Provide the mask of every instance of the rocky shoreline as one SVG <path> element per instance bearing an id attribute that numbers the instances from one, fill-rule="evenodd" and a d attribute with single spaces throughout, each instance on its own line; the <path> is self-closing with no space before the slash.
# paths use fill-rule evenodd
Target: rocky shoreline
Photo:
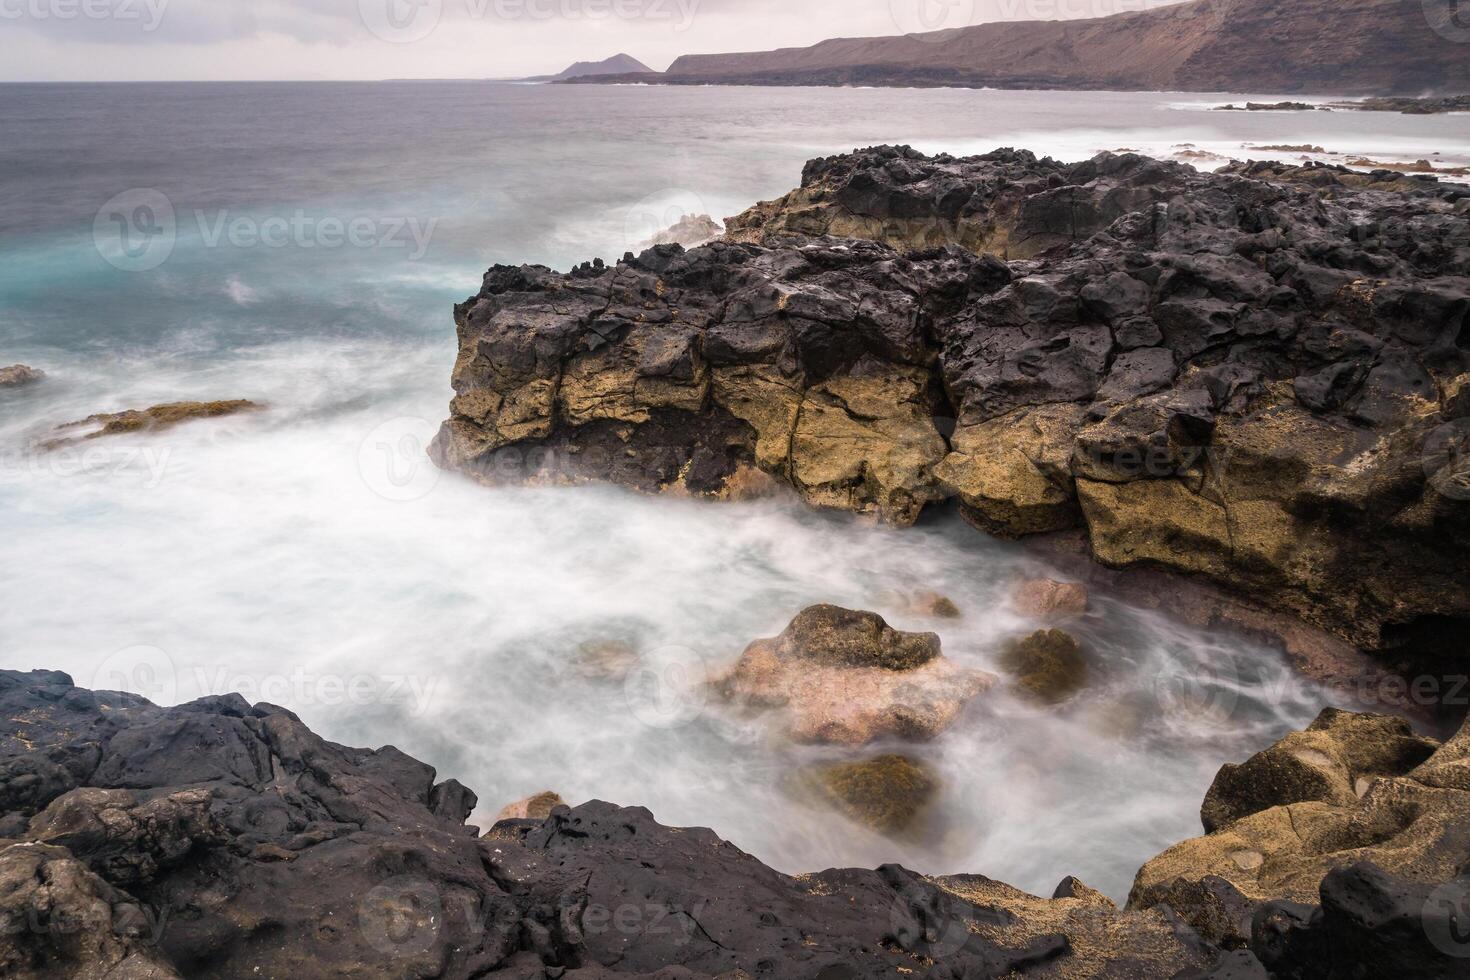
<path id="1" fill-rule="evenodd" d="M 432 449 L 438 462 L 490 483 L 608 480 L 642 490 L 733 498 L 786 485 L 811 504 L 911 525 L 927 507 L 954 504 L 980 529 L 1014 539 L 1080 530 L 1092 557 L 1107 568 L 1156 570 L 1201 580 L 1252 607 L 1293 618 L 1404 669 L 1444 673 L 1470 635 L 1470 305 L 1470 187 L 1386 171 L 1364 174 L 1319 164 L 1235 163 L 1213 174 L 1125 153 L 1067 165 L 1012 149 L 964 159 L 882 147 L 808 163 L 799 190 L 728 220 L 725 239 L 691 251 L 670 245 L 562 274 L 537 266 L 491 268 L 479 294 L 456 309 L 460 343 L 451 416 Z"/>
<path id="2" fill-rule="evenodd" d="M 885 146 L 811 162 L 793 193 L 728 220 L 723 238 L 689 251 L 674 243 L 571 271 L 497 266 L 456 314 L 460 345 L 452 412 L 432 450 L 437 461 L 490 484 L 613 482 L 640 490 L 732 500 L 777 493 L 904 527 L 934 508 L 955 507 L 979 529 L 1073 555 L 1077 577 L 1144 596 L 1190 622 L 1275 636 L 1301 670 L 1413 672 L 1440 683 L 1463 674 L 1470 619 L 1470 237 L 1470 188 L 1422 177 L 1313 165 L 1233 164 L 1212 175 L 1127 153 L 1067 165 L 1012 149 L 964 159 Z M 663 827 L 649 811 L 595 801 L 570 808 L 551 792 L 508 807 L 488 830 L 470 825 L 476 793 L 394 748 L 354 749 L 322 740 L 287 709 L 227 695 L 164 708 L 133 695 L 80 689 L 64 673 L 0 671 L 0 977 L 126 980 L 248 977 L 849 980 L 880 977 L 1228 980 L 1452 980 L 1470 977 L 1470 722 L 1440 742 L 1398 717 L 1327 709 L 1310 727 L 1220 771 L 1201 805 L 1201 834 L 1145 861 L 1123 906 L 1073 877 L 1039 897 L 971 872 L 927 877 L 898 866 L 784 876 L 707 830 Z M 874 613 L 815 605 L 705 683 L 712 696 L 776 739 L 831 747 L 833 760 L 793 775 L 793 790 L 896 839 L 920 831 L 936 780 L 903 746 L 935 740 L 1001 679 L 948 658 L 937 634 L 898 631 Z M 1089 656 L 1066 626 L 1089 607 L 1081 582 L 1019 581 L 1012 602 L 1037 627 L 998 659 L 1009 684 L 1039 705 L 1061 705 L 1088 683 Z M 256 406 L 224 402 L 93 419 L 133 431 Z M 636 650 L 586 649 L 584 669 L 625 674 Z M 961 613 L 942 595 L 907 597 L 933 623 Z"/>
<path id="3" fill-rule="evenodd" d="M 0 673 L 0 974 L 16 978 L 350 977 L 697 978 L 1037 977 L 1056 978 L 1455 978 L 1470 972 L 1464 929 L 1470 904 L 1470 728 L 1441 746 L 1393 718 L 1333 712 L 1240 766 L 1225 766 L 1205 802 L 1204 819 L 1215 831 L 1146 863 L 1123 909 L 1071 877 L 1045 899 L 975 875 L 925 877 L 896 866 L 781 876 L 707 830 L 663 828 L 648 811 L 593 802 L 533 819 L 504 819 L 484 834 L 464 822 L 477 802 L 472 791 L 391 747 L 369 752 L 324 742 L 285 709 L 227 696 L 164 709 L 132 695 L 81 690 L 64 673 Z"/>

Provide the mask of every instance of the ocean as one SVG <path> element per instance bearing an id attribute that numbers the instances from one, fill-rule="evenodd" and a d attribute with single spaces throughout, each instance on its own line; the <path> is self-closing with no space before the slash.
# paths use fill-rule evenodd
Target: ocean
<path id="1" fill-rule="evenodd" d="M 706 826 L 785 872 L 897 862 L 926 873 L 978 872 L 1044 894 L 1071 873 L 1121 899 L 1142 860 L 1199 831 L 1198 806 L 1216 769 L 1309 722 L 1329 696 L 1292 675 L 1273 652 L 1101 596 L 1078 630 L 1099 665 L 1089 691 L 1066 708 L 1030 706 L 1000 688 L 984 696 L 942 740 L 914 749 L 944 780 L 931 835 L 898 842 L 861 829 L 791 791 L 796 772 L 837 757 L 831 750 L 781 745 L 707 701 L 697 682 L 815 601 L 878 610 L 900 628 L 933 629 L 895 597 L 920 590 L 947 594 L 967 615 L 938 627 L 950 657 L 994 670 L 1002 646 L 1028 628 L 1006 605 L 1017 578 L 1049 572 L 1040 560 L 941 514 L 900 532 L 778 501 L 724 506 L 640 497 L 611 487 L 489 490 L 432 468 L 422 450 L 446 412 L 455 345 L 451 305 L 472 294 L 491 263 L 613 261 L 686 212 L 725 216 L 794 187 L 806 159 L 885 141 L 962 154 L 1015 145 L 1073 160 L 1107 148 L 1242 157 L 1302 155 L 1258 146 L 1319 145 L 1321 156 L 1470 164 L 1470 117 L 1313 112 L 1221 113 L 1211 106 L 1278 95 L 552 86 L 410 82 L 373 84 L 0 85 L 0 366 L 20 361 L 48 372 L 47 383 L 0 394 L 0 667 L 66 669 L 83 686 L 137 691 L 165 704 L 234 691 L 291 708 L 325 737 L 357 745 L 393 744 L 478 791 L 485 822 L 505 804 L 542 790 L 649 807 L 664 824 Z M 58 423 L 176 400 L 254 399 L 266 411 L 42 452 Z M 579 652 L 611 641 L 639 650 L 646 668 L 617 684 L 579 668 Z"/>

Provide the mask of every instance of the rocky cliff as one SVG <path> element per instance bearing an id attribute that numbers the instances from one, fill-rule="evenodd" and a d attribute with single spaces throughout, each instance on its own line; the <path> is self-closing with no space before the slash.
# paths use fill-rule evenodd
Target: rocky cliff
<path id="1" fill-rule="evenodd" d="M 1330 94 L 1409 95 L 1470 92 L 1470 60 L 1464 52 L 1470 29 L 1455 0 L 1287 0 L 1193 0 L 1173 6 L 1082 20 L 1005 21 L 902 36 L 827 40 L 812 47 L 750 53 L 684 56 L 675 61 L 664 75 L 643 79 L 676 84 L 869 85 L 1148 90 L 1314 92 Z"/>
<path id="2" fill-rule="evenodd" d="M 979 528 L 1013 538 L 1081 527 L 1098 562 L 1198 575 L 1252 602 L 1299 616 L 1360 646 L 1457 664 L 1470 628 L 1470 277 L 1469 188 L 1384 172 L 1363 175 L 1338 168 L 1243 164 L 1212 175 L 1134 155 L 1104 155 L 1072 166 L 1010 150 L 967 159 L 925 157 L 905 148 L 881 148 L 809 163 L 800 190 L 730 220 L 727 240 L 687 252 L 674 245 L 560 274 L 541 267 L 492 268 L 479 294 L 456 309 L 460 343 L 452 414 L 433 448 L 438 461 L 489 482 L 610 480 L 641 489 L 732 497 L 775 480 L 815 504 L 911 524 L 926 506 L 954 500 Z"/>
<path id="3" fill-rule="evenodd" d="M 774 872 L 707 830 L 665 829 L 646 811 L 598 803 L 556 808 L 543 820 L 504 820 L 483 836 L 464 823 L 475 794 L 395 749 L 359 750 L 324 742 L 285 709 L 222 696 L 165 709 L 133 696 L 78 689 L 64 674 L 0 672 L 0 975 L 17 980 L 171 980 L 175 978 L 548 978 L 702 980 L 756 976 L 832 980 L 908 976 L 943 978 L 1264 978 L 1263 961 L 1276 976 L 1312 980 L 1456 978 L 1466 976 L 1467 733 L 1440 747 L 1387 718 L 1333 714 L 1245 765 L 1284 767 L 1287 777 L 1247 793 L 1227 766 L 1206 806 L 1233 819 L 1212 836 L 1182 845 L 1143 868 L 1131 907 L 1121 909 L 1073 878 L 1045 900 L 977 875 L 924 877 L 895 866 L 788 877 Z"/>

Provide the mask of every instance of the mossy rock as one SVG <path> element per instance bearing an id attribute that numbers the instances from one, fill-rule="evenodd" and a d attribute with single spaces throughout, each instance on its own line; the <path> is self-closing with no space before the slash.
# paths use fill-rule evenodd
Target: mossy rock
<path id="1" fill-rule="evenodd" d="M 1002 666 L 1015 677 L 1020 687 L 1031 696 L 1046 703 L 1058 703 L 1069 698 L 1086 685 L 1088 677 L 1088 666 L 1079 641 L 1065 630 L 1053 629 L 1037 632 L 1011 645 L 1002 656 Z"/>
<path id="2" fill-rule="evenodd" d="M 895 630 L 880 616 L 874 613 L 853 611 L 830 605 L 818 605 L 806 609 L 795 618 L 782 636 L 783 647 L 792 655 L 829 666 L 874 667 L 892 671 L 909 671 L 923 666 L 940 657 L 940 638 L 934 633 L 909 633 Z"/>
<path id="3" fill-rule="evenodd" d="M 825 766 L 809 772 L 808 780 L 825 800 L 853 821 L 889 836 L 900 835 L 912 830 L 938 797 L 941 784 L 937 776 L 923 763 L 900 755 L 886 755 L 866 761 Z"/>

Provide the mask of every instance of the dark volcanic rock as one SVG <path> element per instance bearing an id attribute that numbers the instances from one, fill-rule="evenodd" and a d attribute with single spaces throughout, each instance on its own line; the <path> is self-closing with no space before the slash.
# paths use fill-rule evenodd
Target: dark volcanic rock
<path id="1" fill-rule="evenodd" d="M 786 978 L 1160 976 L 1209 965 L 1213 954 L 1166 911 L 1121 912 L 1080 884 L 1066 896 L 1046 901 L 979 877 L 930 879 L 894 867 L 793 877 L 778 874 L 708 831 L 661 828 L 647 811 L 597 803 L 553 810 L 548 819 L 503 821 L 481 840 L 462 823 L 474 794 L 396 750 L 353 750 L 322 741 L 285 710 L 220 696 L 165 710 L 137 698 L 82 691 L 63 674 L 0 672 L 0 771 L 5 774 L 0 843 L 0 973 L 7 977 L 118 980 L 273 977 L 314 978 L 628 978 L 654 975 L 689 980 L 739 976 Z"/>
<path id="2" fill-rule="evenodd" d="M 332 745 L 315 736 L 291 713 L 268 705 L 250 706 L 237 696 L 212 698 L 166 710 L 135 698 L 82 691 L 63 675 L 0 672 L 0 770 L 6 773 L 2 836 L 43 843 L 81 862 L 110 886 L 127 891 L 127 900 L 156 914 L 156 955 L 190 978 L 251 976 L 471 976 L 503 961 L 515 950 L 518 912 L 489 876 L 477 843 L 462 821 L 433 813 L 432 800 L 446 796 L 432 769 L 391 748 L 373 752 Z M 419 904 L 414 881 L 434 881 L 434 908 Z M 1 860 L 30 845 L 14 843 L 0 853 Z"/>
<path id="3" fill-rule="evenodd" d="M 729 496 L 754 468 L 792 485 L 808 502 L 911 523 L 928 504 L 953 498 L 980 528 L 1012 537 L 1084 526 L 1100 562 L 1192 573 L 1368 648 L 1401 648 L 1395 656 L 1442 674 L 1445 655 L 1470 628 L 1470 236 L 1461 211 L 1470 189 L 1402 174 L 1271 163 L 1234 165 L 1215 175 L 1126 153 L 1067 165 L 1012 149 L 964 159 L 884 147 L 809 163 L 800 190 L 730 221 L 730 239 L 688 252 L 670 246 L 562 275 L 537 267 L 491 269 L 480 294 L 456 310 L 461 341 L 452 413 L 433 449 L 438 460 L 488 481 L 607 479 L 637 488 Z"/>
<path id="4" fill-rule="evenodd" d="M 1438 886 L 1392 876 L 1370 864 L 1362 863 L 1334 870 L 1321 881 L 1321 906 L 1314 908 L 1288 902 L 1270 903 L 1259 911 L 1254 920 L 1254 946 L 1261 961 L 1277 980 L 1355 980 L 1366 977 L 1392 977 L 1396 980 L 1459 980 L 1470 975 L 1470 875 Z"/>

